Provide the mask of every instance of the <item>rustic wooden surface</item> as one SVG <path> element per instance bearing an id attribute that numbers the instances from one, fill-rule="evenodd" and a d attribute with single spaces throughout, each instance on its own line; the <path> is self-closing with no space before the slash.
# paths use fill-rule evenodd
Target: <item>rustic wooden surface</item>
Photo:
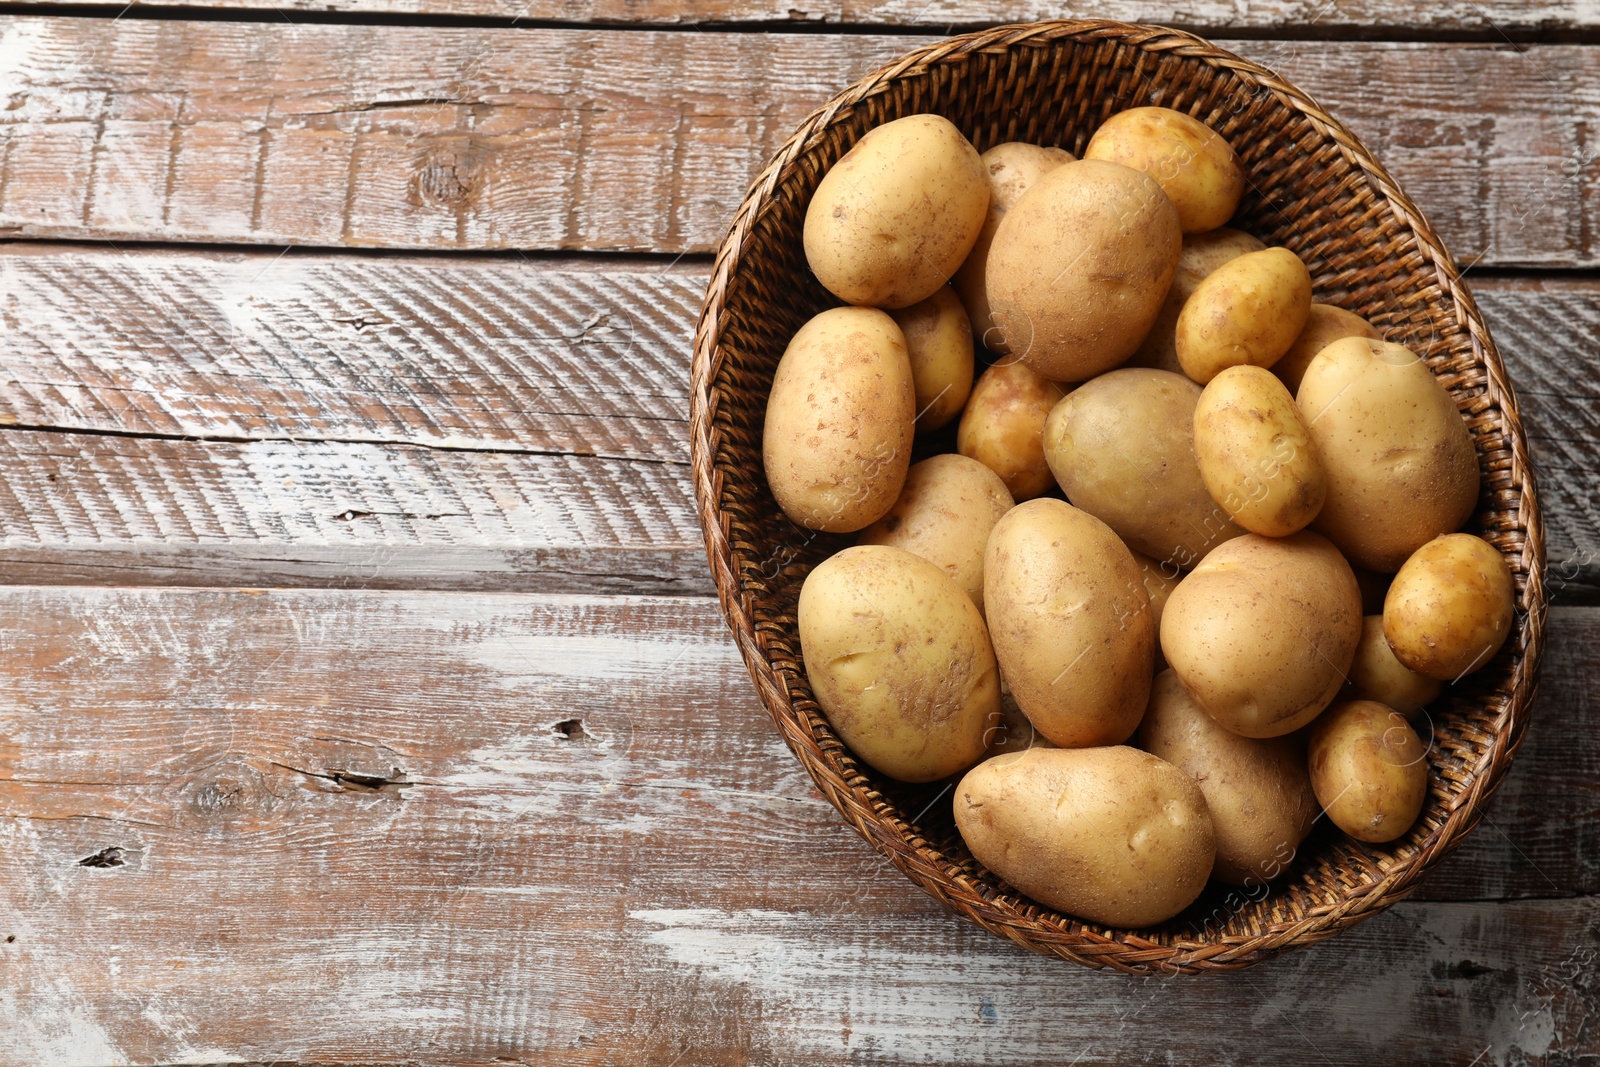
<path id="1" fill-rule="evenodd" d="M 795 0 L 296 0 L 0 7 L 0 661 L 0 1066 L 279 1062 L 301 1064 L 1353 1063 L 1580 1064 L 1600 1060 L 1600 415 L 1600 194 L 1600 10 L 1591 3 L 1200 0 L 1177 11 L 1126 0 L 1081 13 L 1193 26 L 1280 70 L 1319 97 L 1375 146 L 1462 258 L 1517 384 L 1542 477 L 1557 607 L 1534 728 L 1483 824 L 1412 899 L 1331 943 L 1220 980 L 1130 981 L 1032 958 L 945 915 L 840 825 L 765 722 L 711 597 L 686 474 L 688 336 L 714 244 L 751 175 L 799 118 L 830 92 L 932 33 L 1075 11 L 1030 0 L 805 4 Z"/>

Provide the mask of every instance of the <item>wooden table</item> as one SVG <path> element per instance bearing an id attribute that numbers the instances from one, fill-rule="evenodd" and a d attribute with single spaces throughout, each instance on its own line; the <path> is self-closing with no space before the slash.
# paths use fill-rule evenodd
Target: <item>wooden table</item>
<path id="1" fill-rule="evenodd" d="M 0 26 L 0 507 L 0 1064 L 539 1064 L 1592 1063 L 1600 1053 L 1600 484 L 1594 472 L 1600 435 L 1600 8 L 1587 1 L 1197 0 L 1178 9 L 1134 0 L 1079 10 L 1033 0 L 922 0 L 814 5 L 805 0 L 320 0 L 162 0 L 164 6 L 6 3 Z M 1181 24 L 1279 69 L 1342 116 L 1388 162 L 1462 259 L 1511 369 L 1538 455 L 1557 593 L 1536 720 L 1516 766 L 1474 837 L 1409 901 L 1331 943 L 1223 979 L 1130 980 L 1031 957 L 947 915 L 882 862 L 815 793 L 761 712 L 711 595 L 686 464 L 690 331 L 714 246 L 753 173 L 809 108 L 890 57 L 953 29 L 1075 13 Z"/>

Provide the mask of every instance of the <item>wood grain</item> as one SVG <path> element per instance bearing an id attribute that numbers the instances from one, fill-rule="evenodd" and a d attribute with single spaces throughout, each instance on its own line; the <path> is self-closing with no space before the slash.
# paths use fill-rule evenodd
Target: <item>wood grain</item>
<path id="1" fill-rule="evenodd" d="M 1178 1043 L 1191 1062 L 1573 1062 L 1596 1051 L 1600 772 L 1591 740 L 1600 724 L 1587 681 L 1600 667 L 1600 610 L 1555 611 L 1540 716 L 1488 819 L 1425 889 L 1472 900 L 1411 902 L 1326 945 L 1241 974 L 1206 981 L 1128 982 L 1033 958 L 950 917 L 886 866 L 815 794 L 761 713 L 711 600 L 406 593 L 20 588 L 0 595 L 1 674 L 9 699 L 0 711 L 0 941 L 0 1062 L 55 1064 L 293 1059 L 302 1062 L 596 1063 L 1125 1062 L 1129 1050 Z M 1497 905 L 1475 897 L 1528 896 Z"/>
<path id="2" fill-rule="evenodd" d="M 833 92 L 929 37 L 909 36 L 413 27 L 9 17 L 0 24 L 0 233 L 29 236 L 407 248 L 707 251 L 715 246 L 754 174 L 803 116 Z M 1465 263 L 1587 267 L 1599 263 L 1600 202 L 1585 191 L 1595 174 L 1600 51 L 1584 47 L 1305 41 L 1221 41 L 1289 77 L 1351 125 L 1389 166 Z"/>
<path id="3" fill-rule="evenodd" d="M 39 582 L 315 585 L 707 594 L 711 590 L 685 472 L 689 337 L 706 276 L 704 263 L 631 267 L 614 261 L 146 251 L 19 243 L 0 246 L 0 422 L 12 428 L 0 438 L 0 579 Z M 1475 290 L 1507 359 L 1539 461 L 1553 577 L 1565 595 L 1591 603 L 1600 584 L 1600 486 L 1592 460 L 1600 446 L 1591 337 L 1600 331 L 1600 281 L 1482 278 Z"/>

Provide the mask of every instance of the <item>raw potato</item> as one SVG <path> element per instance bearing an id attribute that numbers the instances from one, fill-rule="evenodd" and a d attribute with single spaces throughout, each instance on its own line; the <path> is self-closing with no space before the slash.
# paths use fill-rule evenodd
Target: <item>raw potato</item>
<path id="1" fill-rule="evenodd" d="M 1409 717 L 1437 698 L 1442 689 L 1442 683 L 1413 672 L 1397 660 L 1383 632 L 1383 618 L 1381 614 L 1364 616 L 1361 639 L 1348 674 L 1349 684 L 1347 694 L 1350 698 L 1376 701 Z"/>
<path id="2" fill-rule="evenodd" d="M 951 287 L 943 286 L 931 296 L 909 307 L 890 312 L 906 340 L 916 398 L 915 432 L 921 433 L 939 429 L 961 412 L 973 385 L 975 362 L 971 327 L 960 299 Z"/>
<path id="3" fill-rule="evenodd" d="M 1038 902 L 1084 919 L 1112 926 L 1141 927 L 1159 923 L 1183 911 L 1202 891 L 1213 866 L 1215 835 L 1206 802 L 1194 780 L 1174 766 L 1147 753 L 1124 746 L 1086 749 L 1039 749 L 994 756 L 967 773 L 954 792 L 955 823 L 975 859 Z"/>
<path id="4" fill-rule="evenodd" d="M 988 213 L 975 244 L 952 280 L 968 312 L 974 334 L 984 346 L 997 353 L 1006 354 L 1009 349 L 1001 332 L 991 320 L 986 287 L 988 254 L 1000 221 L 1026 190 L 1045 173 L 1075 159 L 1071 153 L 1058 147 L 1046 147 L 1020 142 L 1007 142 L 988 149 L 981 157 L 988 175 L 990 194 Z"/>
<path id="5" fill-rule="evenodd" d="M 1360 592 L 1349 565 L 1328 540 L 1304 530 L 1281 539 L 1247 534 L 1215 548 L 1179 585 L 1167 602 L 1159 635 L 1163 654 L 1186 689 L 1224 727 L 1245 737 L 1276 737 L 1293 732 L 1328 706 L 1343 685 L 1361 634 Z"/>
<path id="6" fill-rule="evenodd" d="M 911 552 L 939 566 L 983 611 L 983 562 L 987 540 L 994 525 L 1014 504 L 1000 477 L 983 464 L 958 454 L 939 454 L 911 466 L 900 496 L 887 515 L 860 533 L 858 543 L 894 546 Z"/>
<path id="7" fill-rule="evenodd" d="M 987 214 L 989 191 L 987 173 L 975 149 L 952 123 L 938 115 L 917 114 L 887 123 L 867 132 L 823 177 L 806 211 L 802 241 L 808 263 L 821 284 L 846 303 L 886 308 L 903 308 L 929 297 L 947 282 L 969 253 Z"/>
<path id="8" fill-rule="evenodd" d="M 1176 354 L 1185 373 L 1203 386 L 1228 366 L 1247 365 L 1271 367 L 1289 350 L 1308 319 L 1312 293 L 1311 277 L 1304 263 L 1289 249 L 1276 247 L 1239 256 L 1217 268 L 1199 284 L 1179 314 L 1175 336 Z"/>
<path id="9" fill-rule="evenodd" d="M 1257 739 L 1241 737 L 1223 728 L 1192 699 L 1169 669 L 1156 677 L 1147 711 L 1138 732 L 1139 747 L 1174 765 L 1196 780 L 1205 798 L 1215 831 L 1217 855 L 1214 876 L 1233 885 L 1260 886 L 1285 872 L 1303 838 L 1308 834 L 1320 809 L 1309 782 L 1304 753 L 1295 741 L 1287 737 Z"/>
<path id="10" fill-rule="evenodd" d="M 1253 533 L 1274 537 L 1285 536 L 1308 526 L 1322 506 L 1326 494 L 1327 476 L 1296 403 L 1281 381 L 1268 370 L 1252 366 L 1236 366 L 1222 371 L 1203 389 L 1194 414 L 1194 448 L 1201 474 L 1211 498 L 1222 506 L 1236 524 Z"/>
<path id="11" fill-rule="evenodd" d="M 1045 423 L 1052 410 L 1067 392 L 1060 386 L 1041 377 L 1016 359 L 1008 358 L 988 368 L 975 383 L 958 427 L 957 448 L 959 454 L 977 460 L 999 475 L 1016 502 L 1040 496 L 1056 486 L 1045 457 L 1043 439 Z"/>
<path id="12" fill-rule="evenodd" d="M 1109 161 L 1140 170 L 1155 180 L 1175 205 L 1184 234 L 1213 230 L 1227 223 L 1235 213 L 1245 187 L 1245 173 L 1230 143 L 1208 126 L 1186 114 L 1162 107 L 1138 107 L 1115 113 L 1097 129 L 1085 150 L 1085 158 Z"/>
<path id="13" fill-rule="evenodd" d="M 1154 626 L 1158 634 L 1163 611 L 1172 592 L 1180 582 L 1182 574 L 1175 565 L 1158 561 L 1142 553 L 1135 551 L 1132 553 L 1141 573 L 1141 584 L 1148 598 Z"/>
<path id="14" fill-rule="evenodd" d="M 1327 498 L 1312 527 L 1332 540 L 1354 565 L 1391 574 L 1416 550 L 1436 536 L 1459 529 L 1475 509 L 1480 484 L 1477 459 L 1467 427 L 1450 396 L 1416 355 L 1402 346 L 1361 338 L 1347 338 L 1330 343 L 1311 361 L 1296 398 L 1328 474 Z"/>
<path id="15" fill-rule="evenodd" d="M 1000 710 L 997 718 L 991 720 L 991 724 L 986 733 L 986 754 L 990 756 L 1006 752 L 1020 752 L 1034 747 L 1047 748 L 1057 747 L 1039 732 L 1027 718 L 1013 698 L 1002 686 Z"/>
<path id="16" fill-rule="evenodd" d="M 1140 571 L 1130 552 L 1105 523 L 1061 500 L 1042 498 L 1017 505 L 995 525 L 986 547 L 984 597 L 993 645 L 1007 687 L 1036 729 L 1063 748 L 1114 745 L 1126 740 L 1136 728 L 1147 701 L 1152 670 L 1155 633 Z"/>
<path id="17" fill-rule="evenodd" d="M 1479 537 L 1457 532 L 1439 537 L 1422 546 L 1401 567 L 1387 593 L 1383 615 L 1384 634 L 1399 664 L 1426 677 L 1451 682 L 1487 664 L 1509 636 L 1514 614 L 1515 588 L 1511 570 L 1500 552 Z"/>
<path id="18" fill-rule="evenodd" d="M 887 776 L 910 782 L 932 781 L 963 770 L 983 756 L 986 728 L 999 709 L 999 675 L 984 624 L 970 598 L 936 565 L 900 549 L 876 545 L 849 547 L 819 564 L 807 577 L 798 600 L 798 628 L 806 673 L 819 704 L 844 743 L 861 759 Z"/>
<path id="19" fill-rule="evenodd" d="M 987 292 L 992 315 L 1010 349 L 1043 377 L 1062 382 L 1082 382 L 1116 366 L 1133 354 L 1153 326 L 1176 271 L 1182 238 L 1176 209 L 1151 178 L 1130 168 L 1097 160 L 1082 160 L 1061 165 L 1038 179 L 1000 221 L 987 262 Z"/>
<path id="20" fill-rule="evenodd" d="M 1223 264 L 1244 254 L 1263 250 L 1266 246 L 1256 238 L 1240 230 L 1223 227 L 1204 233 L 1187 234 L 1184 238 L 1177 272 L 1154 325 L 1139 348 L 1127 362 L 1129 367 L 1149 367 L 1183 374 L 1175 349 L 1176 325 L 1183 306 L 1202 280 Z"/>
<path id="21" fill-rule="evenodd" d="M 1363 318 L 1346 310 L 1327 304 L 1313 303 L 1301 332 L 1289 349 L 1270 369 L 1282 380 L 1291 394 L 1297 392 L 1305 372 L 1311 361 L 1323 348 L 1334 341 L 1349 337 L 1362 337 L 1374 340 L 1382 339 L 1380 333 Z"/>
<path id="22" fill-rule="evenodd" d="M 763 440 L 763 460 L 771 493 L 787 516 L 802 527 L 829 532 L 854 532 L 884 516 L 900 493 L 910 461 L 915 411 L 914 388 L 903 334 L 885 312 L 866 308 L 832 308 L 810 319 L 791 340 L 777 367 L 766 410 Z"/>
<path id="23" fill-rule="evenodd" d="M 1370 843 L 1384 843 L 1401 837 L 1414 824 L 1425 802 L 1428 782 L 1425 747 L 1402 715 L 1382 704 L 1366 699 L 1337 704 L 1318 719 L 1311 733 L 1309 756 L 1310 777 L 1316 796 L 1332 822 L 1351 837 Z"/>
<path id="24" fill-rule="evenodd" d="M 1187 570 L 1215 546 L 1242 533 L 1208 494 L 1195 457 L 1193 441 L 1194 415 L 1201 388 L 1181 375 L 1152 369 L 1126 368 L 1107 373 L 1079 387 L 1057 404 L 1045 426 L 1043 447 L 1049 468 L 1071 502 L 1107 523 L 1131 548 L 1155 559 Z"/>

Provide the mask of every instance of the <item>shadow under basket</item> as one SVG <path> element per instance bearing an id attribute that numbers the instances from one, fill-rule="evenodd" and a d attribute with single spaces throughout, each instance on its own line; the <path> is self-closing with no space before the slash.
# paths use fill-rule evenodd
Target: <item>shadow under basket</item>
<path id="1" fill-rule="evenodd" d="M 691 387 L 692 464 L 698 511 L 721 604 L 762 700 L 792 751 L 843 818 L 915 883 L 960 915 L 1032 951 L 1134 973 L 1198 973 L 1242 968 L 1288 948 L 1328 938 L 1409 894 L 1429 868 L 1462 840 L 1506 771 L 1529 719 L 1545 618 L 1543 530 L 1524 431 L 1500 357 L 1448 251 L 1405 194 L 1357 139 L 1310 98 L 1272 72 L 1185 33 L 1106 21 L 1060 21 L 1006 27 L 953 38 L 912 52 L 841 92 L 806 120 L 756 179 L 718 253 L 696 332 Z M 1188 112 L 1227 137 L 1249 175 L 1246 194 L 1232 225 L 1296 252 L 1311 269 L 1317 299 L 1352 310 L 1424 357 L 1469 424 L 1480 464 L 1483 491 L 1468 529 L 1494 543 L 1514 568 L 1518 601 L 1513 633 L 1496 659 L 1436 700 L 1418 731 L 1429 745 L 1430 792 L 1422 815 L 1406 837 L 1382 847 L 1357 844 L 1321 823 L 1284 876 L 1251 892 L 1212 885 L 1190 909 L 1161 926 L 1133 931 L 1089 923 L 1036 904 L 975 861 L 954 829 L 948 782 L 914 786 L 891 781 L 859 763 L 837 738 L 817 706 L 803 670 L 796 628 L 797 595 L 809 568 L 850 543 L 848 538 L 803 530 L 784 517 L 767 488 L 761 453 L 764 411 L 776 364 L 792 334 L 811 316 L 837 303 L 806 267 L 801 238 L 805 208 L 822 175 L 870 128 L 907 115 L 931 111 L 950 119 L 981 151 L 1010 140 L 1061 146 L 1080 155 L 1095 128 L 1114 112 L 1147 104 Z"/>

